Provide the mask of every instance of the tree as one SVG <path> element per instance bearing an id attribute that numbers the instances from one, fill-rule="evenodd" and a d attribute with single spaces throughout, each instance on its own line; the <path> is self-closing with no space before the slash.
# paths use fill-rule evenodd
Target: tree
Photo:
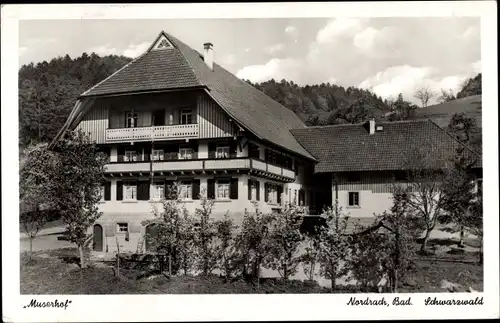
<path id="1" fill-rule="evenodd" d="M 269 239 L 270 247 L 270 251 L 265 260 L 265 267 L 277 270 L 281 277 L 286 280 L 292 275 L 296 273 L 300 260 L 298 253 L 298 249 L 302 239 L 300 228 L 305 209 L 296 205 L 287 205 L 278 213 L 273 214 L 270 226 L 270 234 Z"/>
<path id="2" fill-rule="evenodd" d="M 441 95 L 439 96 L 437 100 L 439 103 L 443 103 L 451 101 L 456 100 L 456 97 L 452 89 L 449 89 L 448 91 L 444 89 L 441 89 Z"/>
<path id="3" fill-rule="evenodd" d="M 403 96 L 400 92 L 396 100 L 387 100 L 387 103 L 392 112 L 387 114 L 387 120 L 392 121 L 407 120 L 413 118 L 414 110 L 418 107 L 408 101 L 404 100 Z"/>
<path id="4" fill-rule="evenodd" d="M 214 203 L 212 199 L 207 198 L 206 194 L 200 194 L 201 199 L 200 206 L 202 207 L 195 210 L 195 218 L 199 225 L 196 231 L 195 238 L 195 244 L 197 252 L 197 266 L 204 276 L 208 276 L 216 268 L 217 260 L 216 230 L 216 226 L 211 216 Z"/>
<path id="5" fill-rule="evenodd" d="M 423 143 L 421 147 L 416 147 L 410 152 L 405 155 L 405 164 L 407 183 L 403 184 L 396 183 L 393 187 L 394 191 L 404 191 L 404 195 L 408 208 L 408 212 L 412 212 L 419 220 L 421 226 L 424 232 L 424 236 L 421 246 L 421 252 L 425 252 L 428 240 L 432 231 L 435 227 L 443 213 L 443 209 L 444 197 L 442 189 L 442 184 L 444 180 L 444 170 L 448 165 L 449 156 L 444 156 L 439 152 L 439 148 L 433 143 Z"/>
<path id="6" fill-rule="evenodd" d="M 431 98 L 435 96 L 435 93 L 427 86 L 423 86 L 415 91 L 414 96 L 417 99 L 421 101 L 422 107 L 427 107 L 428 103 Z"/>
<path id="7" fill-rule="evenodd" d="M 455 113 L 450 120 L 447 127 L 448 131 L 452 133 L 455 137 L 458 140 L 466 145 L 470 143 L 471 138 L 471 134 L 477 131 L 477 126 L 474 118 L 465 115 L 462 111 L 461 113 Z"/>
<path id="8" fill-rule="evenodd" d="M 54 187 L 51 183 L 55 169 L 55 157 L 53 152 L 49 151 L 46 144 L 38 144 L 38 145 L 26 148 L 22 155 L 20 166 L 20 221 L 22 228 L 29 238 L 30 248 L 30 260 L 32 260 L 32 247 L 33 241 L 36 236 L 49 220 L 48 211 L 54 208 L 52 204 L 53 198 L 55 192 Z"/>
<path id="9" fill-rule="evenodd" d="M 69 241 L 76 244 L 79 251 L 81 268 L 84 268 L 84 249 L 90 241 L 92 235 L 88 234 L 88 230 L 102 214 L 98 210 L 98 204 L 101 198 L 100 193 L 100 186 L 104 179 L 104 169 L 107 158 L 98 148 L 96 144 L 86 135 L 82 131 L 66 133 L 65 137 L 56 142 L 54 149 L 57 153 L 56 170 L 51 180 L 57 191 L 55 195 L 51 197 L 56 204 L 66 228 Z"/>
<path id="10" fill-rule="evenodd" d="M 335 201 L 335 206 L 326 208 L 322 215 L 326 220 L 326 226 L 319 229 L 319 262 L 321 275 L 331 281 L 331 290 L 336 291 L 336 279 L 341 277 L 347 274 L 349 269 L 346 263 L 350 248 L 351 238 L 347 233 L 347 229 L 349 216 L 344 214 L 338 205 L 338 201 Z"/>
<path id="11" fill-rule="evenodd" d="M 223 219 L 216 222 L 217 234 L 216 232 L 217 238 L 220 243 L 217 250 L 217 257 L 218 267 L 221 271 L 223 276 L 225 277 L 226 281 L 233 276 L 237 269 L 237 260 L 239 255 L 235 240 L 235 234 L 238 227 L 234 223 L 234 222 L 228 215 L 228 213 L 226 213 Z"/>
<path id="12" fill-rule="evenodd" d="M 185 209 L 179 197 L 179 184 L 174 182 L 172 185 L 166 187 L 166 196 L 161 201 L 162 206 L 161 209 L 153 208 L 153 212 L 154 218 L 142 221 L 141 224 L 146 227 L 152 226 L 154 234 L 148 234 L 146 237 L 150 246 L 150 250 L 156 250 L 157 253 L 167 253 L 172 271 L 170 272 L 174 275 L 178 272 L 183 262 L 185 274 L 189 271 L 188 265 L 188 258 L 183 258 L 183 256 L 188 254 L 190 250 L 183 250 L 183 246 L 187 249 L 188 245 L 184 243 L 183 238 L 188 238 L 189 229 Z M 187 223 L 182 223 L 185 218 Z M 183 230 L 187 233 L 183 235 Z"/>
<path id="13" fill-rule="evenodd" d="M 473 78 L 471 78 L 463 82 L 461 90 L 457 93 L 457 99 L 474 95 L 478 95 L 482 94 L 482 77 L 481 73 L 479 73 Z"/>
<path id="14" fill-rule="evenodd" d="M 240 253 L 240 262 L 243 267 L 243 277 L 256 277 L 258 286 L 260 282 L 260 268 L 262 263 L 270 248 L 269 239 L 269 225 L 271 221 L 271 216 L 262 213 L 255 204 L 255 212 L 251 213 L 247 211 L 245 212 L 242 223 L 240 232 L 237 236 L 236 245 Z M 251 273 L 248 272 L 251 267 Z"/>
<path id="15" fill-rule="evenodd" d="M 464 232 L 468 225 L 473 212 L 472 211 L 477 195 L 474 191 L 476 184 L 476 177 L 473 171 L 472 167 L 476 161 L 470 154 L 466 154 L 466 148 L 460 146 L 457 150 L 451 161 L 452 166 L 446 169 L 446 174 L 443 186 L 444 197 L 443 208 L 448 213 L 446 218 L 443 218 L 442 222 L 450 222 L 456 224 L 460 232 L 460 238 L 458 244 L 459 247 L 463 247 Z"/>

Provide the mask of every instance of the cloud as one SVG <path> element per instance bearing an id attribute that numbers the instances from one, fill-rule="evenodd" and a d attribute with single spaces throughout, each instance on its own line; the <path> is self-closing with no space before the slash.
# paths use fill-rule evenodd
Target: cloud
<path id="1" fill-rule="evenodd" d="M 266 52 L 271 55 L 273 55 L 284 50 L 285 49 L 285 45 L 283 43 L 279 43 L 270 46 L 266 48 L 265 47 L 265 52 Z"/>
<path id="2" fill-rule="evenodd" d="M 442 77 L 436 75 L 437 69 L 429 66 L 423 67 L 417 67 L 406 65 L 390 67 L 361 82 L 358 87 L 369 89 L 378 95 L 384 98 L 395 98 L 400 92 L 406 100 L 411 101 L 416 104 L 420 104 L 419 100 L 414 97 L 414 93 L 419 89 L 425 87 L 429 88 L 435 95 L 429 102 L 430 105 L 436 103 L 438 96 L 442 89 L 458 92 L 464 81 L 473 75 L 473 73 L 446 76 Z"/>
<path id="3" fill-rule="evenodd" d="M 291 58 L 283 59 L 277 58 L 273 58 L 264 64 L 258 65 L 252 65 L 244 67 L 237 72 L 236 76 L 242 79 L 247 79 L 253 82 L 261 82 L 269 80 L 273 78 L 276 80 L 286 79 L 289 80 L 297 80 L 298 78 L 297 72 L 300 73 L 299 70 L 300 61 Z"/>
<path id="4" fill-rule="evenodd" d="M 245 48 L 245 52 L 247 52 L 251 51 L 251 48 Z"/>
<path id="5" fill-rule="evenodd" d="M 298 29 L 295 27 L 291 25 L 289 25 L 285 28 L 284 32 L 290 36 L 290 37 L 295 38 L 298 36 Z"/>
<path id="6" fill-rule="evenodd" d="M 93 52 L 99 55 L 112 55 L 117 53 L 117 49 L 114 47 L 108 47 L 108 45 L 100 45 L 102 46 L 97 46 L 90 49 L 89 52 Z"/>
<path id="7" fill-rule="evenodd" d="M 339 37 L 351 37 L 357 33 L 357 32 L 361 31 L 365 23 L 365 20 L 352 18 L 336 18 L 328 22 L 326 26 L 319 30 L 316 37 L 316 41 L 321 44 L 322 43 L 327 43 L 335 41 Z"/>
<path id="8" fill-rule="evenodd" d="M 123 49 L 122 55 L 127 56 L 125 57 L 135 58 L 144 53 L 148 48 L 151 44 L 150 42 L 143 42 L 139 44 L 136 44 L 133 43 L 129 45 L 128 46 L 124 51 Z"/>

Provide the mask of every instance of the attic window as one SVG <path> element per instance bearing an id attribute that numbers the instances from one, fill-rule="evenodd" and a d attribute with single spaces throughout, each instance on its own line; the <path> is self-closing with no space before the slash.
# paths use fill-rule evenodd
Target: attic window
<path id="1" fill-rule="evenodd" d="M 382 131 L 383 130 L 383 126 L 379 125 L 377 126 L 376 127 L 376 131 Z"/>
<path id="2" fill-rule="evenodd" d="M 160 38 L 154 47 L 155 50 L 160 50 L 165 49 L 173 46 L 171 44 L 165 37 Z"/>

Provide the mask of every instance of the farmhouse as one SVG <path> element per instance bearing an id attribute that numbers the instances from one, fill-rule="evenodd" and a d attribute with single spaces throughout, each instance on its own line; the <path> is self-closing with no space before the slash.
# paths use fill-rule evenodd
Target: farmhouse
<path id="1" fill-rule="evenodd" d="M 160 199 L 169 196 L 168 189 L 173 182 L 180 183 L 180 197 L 187 210 L 192 212 L 200 206 L 200 194 L 206 194 L 215 201 L 213 216 L 218 219 L 229 211 L 236 222 L 240 222 L 246 209 L 252 211 L 255 203 L 262 212 L 271 212 L 290 202 L 305 206 L 311 214 L 318 214 L 336 198 L 350 211 L 352 216 L 369 217 L 388 208 L 391 202 L 388 185 L 403 167 L 401 161 L 406 149 L 421 144 L 430 137 L 432 143 L 439 143 L 440 153 L 451 152 L 458 142 L 430 120 L 389 123 L 375 123 L 308 128 L 293 112 L 230 73 L 214 62 L 214 46 L 210 43 L 203 44 L 203 55 L 170 35 L 162 31 L 146 52 L 104 80 L 82 94 L 55 141 L 67 130 L 80 129 L 89 134 L 109 157 L 105 173 L 107 180 L 102 186 L 102 200 L 98 208 L 103 214 L 94 227 L 94 251 L 116 251 L 116 237 L 125 251 L 140 252 L 145 251 L 144 236 L 148 229 L 141 225 L 142 221 L 152 217 L 152 210 L 162 207 Z"/>

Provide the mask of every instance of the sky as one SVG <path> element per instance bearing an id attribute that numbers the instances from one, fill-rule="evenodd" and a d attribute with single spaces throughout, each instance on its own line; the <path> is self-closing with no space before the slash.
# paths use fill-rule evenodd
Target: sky
<path id="1" fill-rule="evenodd" d="M 80 56 L 84 52 L 102 55 L 115 54 L 136 57 L 145 51 L 163 29 L 202 53 L 204 42 L 213 42 L 216 62 L 237 76 L 255 82 L 262 82 L 273 78 L 278 81 L 284 78 L 300 85 L 325 83 L 329 82 L 346 87 L 353 86 L 368 89 L 385 98 L 394 98 L 401 92 L 405 99 L 418 102 L 413 96 L 417 88 L 427 87 L 436 92 L 445 89 L 458 90 L 463 81 L 481 72 L 480 19 L 473 17 L 432 18 L 395 17 L 373 18 L 341 18 L 208 19 L 184 19 L 140 20 L 124 19 L 102 20 L 22 20 L 19 24 L 19 66 L 32 62 L 36 63 L 68 54 L 73 58 Z M 435 102 L 437 96 L 429 102 Z"/>

